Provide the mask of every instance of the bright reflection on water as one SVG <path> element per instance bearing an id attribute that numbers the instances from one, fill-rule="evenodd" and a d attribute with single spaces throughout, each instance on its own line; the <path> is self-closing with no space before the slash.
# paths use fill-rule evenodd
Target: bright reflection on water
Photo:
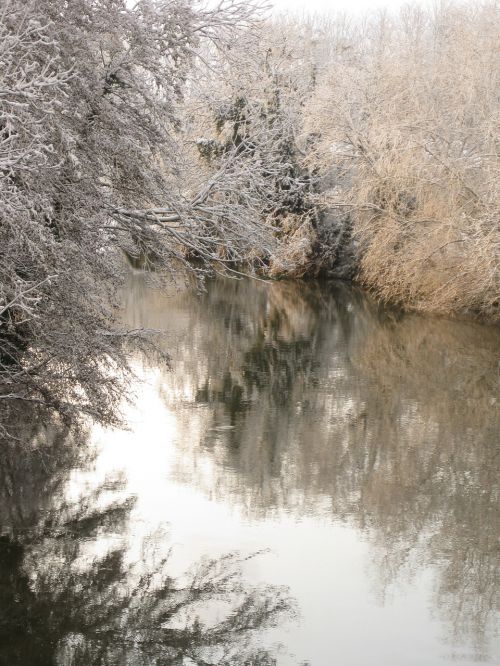
<path id="1" fill-rule="evenodd" d="M 33 433 L 33 447 L 22 456 L 9 449 L 1 462 L 0 555 L 0 664 L 201 664 L 382 666 L 499 663 L 500 449 L 500 333 L 498 329 L 382 311 L 355 289 L 340 285 L 217 280 L 200 296 L 184 292 L 169 298 L 148 286 L 143 275 L 133 275 L 125 295 L 127 324 L 167 331 L 161 343 L 171 354 L 173 371 L 137 360 L 136 404 L 126 406 L 128 431 L 95 430 L 71 444 L 55 426 L 46 436 Z"/>

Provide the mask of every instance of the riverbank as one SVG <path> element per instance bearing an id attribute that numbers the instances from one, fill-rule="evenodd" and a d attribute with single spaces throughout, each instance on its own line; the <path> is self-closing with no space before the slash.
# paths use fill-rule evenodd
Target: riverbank
<path id="1" fill-rule="evenodd" d="M 323 43 L 330 48 L 311 76 L 312 82 L 295 113 L 293 160 L 308 173 L 296 185 L 310 185 L 307 202 L 315 208 L 314 215 L 293 208 L 293 198 L 287 212 L 301 214 L 301 224 L 293 226 L 288 239 L 291 247 L 283 249 L 278 258 L 286 275 L 314 276 L 322 273 L 356 281 L 384 302 L 417 311 L 454 317 L 467 317 L 491 323 L 500 323 L 500 174 L 498 90 L 500 86 L 498 60 L 500 25 L 498 3 L 445 4 L 434 10 L 413 6 L 397 15 L 384 14 L 350 26 L 337 23 L 319 25 L 330 37 Z M 283 121 L 283 135 L 289 126 L 287 115 Z M 281 89 L 287 90 L 285 78 Z"/>
<path id="2" fill-rule="evenodd" d="M 447 225 L 429 221 L 420 228 L 409 228 L 394 221 L 391 216 L 380 211 L 376 219 L 371 219 L 369 225 L 359 216 L 331 211 L 324 216 L 314 230 L 309 229 L 302 237 L 287 239 L 280 265 L 271 264 L 270 275 L 274 277 L 315 278 L 322 276 L 346 281 L 361 286 L 383 303 L 407 310 L 457 319 L 468 319 L 487 324 L 500 324 L 500 231 L 493 230 L 482 238 L 477 232 L 473 239 L 458 238 L 456 232 Z"/>

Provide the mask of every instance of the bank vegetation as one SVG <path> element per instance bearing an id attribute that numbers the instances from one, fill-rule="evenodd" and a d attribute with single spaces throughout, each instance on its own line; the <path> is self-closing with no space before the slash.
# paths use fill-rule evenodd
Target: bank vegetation
<path id="1" fill-rule="evenodd" d="M 431 9 L 408 5 L 397 14 L 381 12 L 355 20 L 342 16 L 317 18 L 270 17 L 259 3 L 225 0 L 213 8 L 184 0 L 143 0 L 133 5 L 122 0 L 82 0 L 76 4 L 50 0 L 5 0 L 0 11 L 0 382 L 1 434 L 11 437 L 17 406 L 26 401 L 57 411 L 69 421 L 82 412 L 103 423 L 114 423 L 130 344 L 154 348 L 154 334 L 119 326 L 119 300 L 116 295 L 128 263 L 148 271 L 160 283 L 203 279 L 209 274 L 250 272 L 260 279 L 325 275 L 355 280 L 387 302 L 432 313 L 470 316 L 497 323 L 500 317 L 500 7 L 497 1 L 437 4 Z"/>

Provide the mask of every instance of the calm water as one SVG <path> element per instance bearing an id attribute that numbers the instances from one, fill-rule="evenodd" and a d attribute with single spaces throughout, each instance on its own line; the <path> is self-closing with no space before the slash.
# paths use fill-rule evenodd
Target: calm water
<path id="1" fill-rule="evenodd" d="M 61 428 L 33 426 L 32 445 L 20 455 L 16 447 L 4 450 L 0 463 L 0 665 L 234 665 L 389 666 L 500 663 L 499 615 L 500 599 L 500 330 L 492 328 L 384 311 L 356 290 L 339 284 L 260 283 L 229 280 L 214 281 L 201 296 L 185 292 L 169 297 L 154 289 L 139 274 L 132 276 L 125 294 L 127 324 L 166 331 L 159 343 L 172 354 L 172 369 L 136 357 L 135 403 L 123 405 L 129 429 L 108 431 L 95 427 L 71 439 Z"/>

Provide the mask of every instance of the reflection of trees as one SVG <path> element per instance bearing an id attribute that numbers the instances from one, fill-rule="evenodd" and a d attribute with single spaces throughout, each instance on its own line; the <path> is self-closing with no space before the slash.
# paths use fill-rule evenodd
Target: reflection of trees
<path id="1" fill-rule="evenodd" d="M 0 493 L 2 500 L 0 523 L 0 663 L 12 666 L 59 664 L 65 665 L 182 664 L 187 657 L 195 664 L 258 664 L 264 666 L 274 663 L 272 654 L 255 647 L 253 636 L 258 630 L 274 624 L 281 615 L 291 611 L 291 604 L 284 590 L 275 588 L 248 588 L 240 578 L 241 562 L 235 553 L 218 560 L 202 562 L 181 580 L 169 577 L 167 557 L 132 563 L 128 562 L 125 534 L 134 499 L 123 495 L 123 478 L 109 479 L 75 499 L 69 499 L 64 489 L 74 464 L 91 466 L 91 460 L 85 461 L 86 443 L 65 441 L 65 432 L 55 429 L 35 436 L 31 447 L 15 451 L 12 444 L 0 461 Z M 209 612 L 215 603 L 217 613 Z M 153 537 L 151 551 L 156 551 Z"/>
<path id="2" fill-rule="evenodd" d="M 483 656 L 485 635 L 491 630 L 500 606 L 498 570 L 500 522 L 499 504 L 500 464 L 499 450 L 500 415 L 498 409 L 500 390 L 498 367 L 500 339 L 497 329 L 408 316 L 399 321 L 386 322 L 359 348 L 359 370 L 373 383 L 383 399 L 374 401 L 380 412 L 385 408 L 387 419 L 379 421 L 379 430 L 371 432 L 373 456 L 378 462 L 373 474 L 362 477 L 360 509 L 363 515 L 370 515 L 371 524 L 378 535 L 381 571 L 398 573 L 403 567 L 411 570 L 412 560 L 437 566 L 440 574 L 436 590 L 436 604 L 449 621 L 455 642 L 467 636 L 474 641 L 477 657 Z"/>
<path id="3" fill-rule="evenodd" d="M 499 608 L 498 560 L 500 456 L 499 369 L 500 335 L 495 328 L 381 311 L 357 292 L 341 286 L 281 283 L 270 285 L 228 281 L 212 284 L 200 298 L 184 296 L 162 309 L 142 291 L 143 323 L 182 332 L 174 375 L 164 377 L 165 395 L 169 401 L 177 400 L 185 431 L 178 441 L 191 448 L 188 456 L 182 456 L 178 474 L 216 495 L 238 499 L 254 516 L 281 509 L 303 514 L 329 503 L 333 517 L 350 521 L 367 531 L 376 545 L 381 593 L 402 574 L 412 575 L 420 566 L 431 565 L 439 571 L 435 601 L 457 640 L 469 636 L 475 643 L 477 657 L 486 649 L 484 641 Z M 195 406 L 181 410 L 187 395 Z M 213 477 L 206 475 L 207 464 L 211 466 Z"/>

